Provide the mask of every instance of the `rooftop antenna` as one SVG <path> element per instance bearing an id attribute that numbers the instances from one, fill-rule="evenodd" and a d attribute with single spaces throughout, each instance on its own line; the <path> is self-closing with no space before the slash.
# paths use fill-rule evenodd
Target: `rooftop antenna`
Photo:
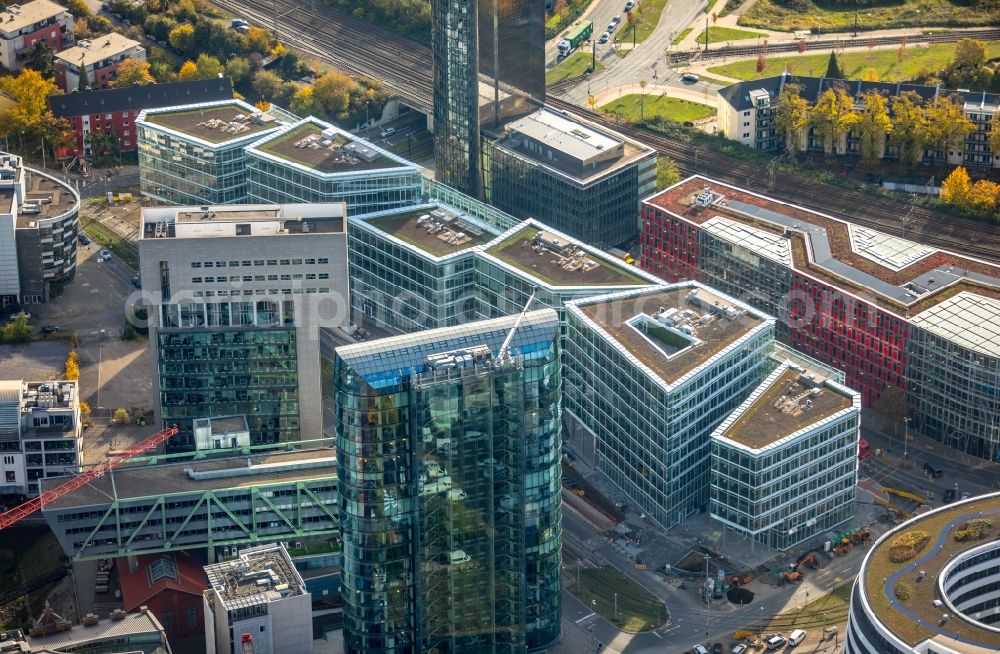
<path id="1" fill-rule="evenodd" d="M 498 353 L 497 359 L 502 365 L 509 361 L 509 348 L 518 328 L 526 315 L 535 297 L 534 289 L 512 328 L 506 337 Z"/>

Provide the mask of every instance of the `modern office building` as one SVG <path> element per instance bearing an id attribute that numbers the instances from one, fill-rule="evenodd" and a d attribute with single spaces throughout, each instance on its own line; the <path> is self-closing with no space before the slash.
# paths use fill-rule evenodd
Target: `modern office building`
<path id="1" fill-rule="evenodd" d="M 345 202 L 349 216 L 410 206 L 420 202 L 421 180 L 418 166 L 404 159 L 317 118 L 309 117 L 278 129 L 246 148 L 247 180 L 247 196 L 250 203 L 314 203 Z"/>
<path id="2" fill-rule="evenodd" d="M 170 645 L 162 625 L 154 614 L 147 609 L 136 613 L 128 613 L 116 608 L 104 619 L 92 613 L 86 615 L 81 619 L 82 624 L 75 625 L 57 614 L 47 602 L 38 620 L 34 620 L 27 636 L 20 630 L 0 632 L 0 642 L 4 646 L 3 652 L 15 652 L 19 654 L 68 654 L 85 652 L 89 654 L 111 654 L 121 652 L 137 654 L 171 654 Z"/>
<path id="3" fill-rule="evenodd" d="M 480 126 L 497 127 L 516 116 L 523 115 L 542 105 L 545 97 L 544 26 L 539 19 L 545 12 L 544 0 L 513 0 L 509 2 L 494 0 L 436 0 L 431 4 L 432 54 L 434 77 L 434 130 L 437 179 L 477 199 L 481 195 L 482 177 L 480 154 Z"/>
<path id="4" fill-rule="evenodd" d="M 890 404 L 908 401 L 909 426 L 918 434 L 991 461 L 1000 456 L 1000 348 L 1000 266 L 888 235 L 844 220 L 701 177 L 693 177 L 643 201 L 642 268 L 666 280 L 697 279 L 778 316 L 778 335 L 784 343 L 825 364 L 846 372 L 846 385 L 861 392 L 862 404 L 902 421 L 900 410 Z M 892 388 L 884 403 L 878 399 Z"/>
<path id="5" fill-rule="evenodd" d="M 112 32 L 105 35 L 80 40 L 73 46 L 55 54 L 54 58 L 56 82 L 64 92 L 70 93 L 80 91 L 80 78 L 84 73 L 87 78 L 86 87 L 92 89 L 104 89 L 117 79 L 117 70 L 126 59 L 146 60 L 146 50 L 141 43 L 116 32 Z"/>
<path id="6" fill-rule="evenodd" d="M 19 156 L 0 152 L 0 302 L 1 306 L 36 304 L 48 301 L 53 288 L 70 282 L 75 277 L 77 241 L 79 226 L 80 197 L 72 187 L 40 171 L 26 167 Z"/>
<path id="7" fill-rule="evenodd" d="M 54 116 L 68 119 L 73 135 L 72 143 L 64 147 L 57 147 L 56 152 L 60 159 L 76 157 L 92 153 L 89 135 L 93 132 L 100 132 L 111 135 L 117 142 L 118 152 L 135 152 L 138 147 L 138 135 L 135 121 L 142 110 L 175 106 L 180 102 L 184 104 L 197 104 L 230 99 L 233 95 L 232 83 L 227 77 L 131 86 L 121 88 L 84 91 L 49 96 L 47 101 Z"/>
<path id="8" fill-rule="evenodd" d="M 0 485 L 3 494 L 26 495 L 33 496 L 39 494 L 39 479 L 77 473 L 82 465 L 82 428 L 77 381 L 64 381 L 26 382 L 19 380 L 0 381 L 0 470 L 3 474 Z"/>
<path id="9" fill-rule="evenodd" d="M 284 122 L 274 113 L 263 112 L 242 101 L 230 99 L 221 101 L 143 110 L 135 121 L 139 142 L 140 181 L 142 193 L 160 203 L 183 205 L 216 205 L 247 202 L 246 165 L 245 147 L 281 126 Z"/>
<path id="10" fill-rule="evenodd" d="M 27 54 L 34 42 L 43 40 L 52 52 L 57 53 L 74 43 L 74 20 L 72 14 L 64 6 L 50 0 L 34 0 L 24 4 L 9 4 L 0 14 L 0 67 L 15 74 L 24 67 Z"/>
<path id="11" fill-rule="evenodd" d="M 520 218 L 536 218 L 550 226 L 584 242 L 604 249 L 634 240 L 639 235 L 638 202 L 656 190 L 656 152 L 651 148 L 604 129 L 543 107 L 492 132 L 483 140 L 485 197 L 488 202 Z"/>
<path id="12" fill-rule="evenodd" d="M 321 448 L 268 453 L 257 449 L 253 454 L 175 462 L 161 455 L 155 466 L 145 463 L 119 468 L 113 473 L 44 505 L 42 513 L 67 556 L 79 560 L 161 553 L 210 547 L 214 557 L 226 558 L 240 546 L 339 534 L 336 459 L 331 448 Z M 43 480 L 43 491 L 53 488 L 66 479 Z"/>
<path id="13" fill-rule="evenodd" d="M 627 291 L 568 302 L 566 309 L 564 400 L 573 430 L 582 430 L 599 468 L 654 522 L 667 529 L 709 504 L 710 434 L 769 374 L 775 320 L 734 299 L 692 281 L 665 287 Z"/>
<path id="14" fill-rule="evenodd" d="M 777 550 L 786 550 L 817 535 L 826 533 L 854 518 L 860 420 L 860 395 L 833 381 L 784 362 L 731 414 L 716 428 L 711 437 L 710 513 L 712 517 L 757 542 Z"/>
<path id="15" fill-rule="evenodd" d="M 891 99 L 903 93 L 914 93 L 923 103 L 933 103 L 939 98 L 951 97 L 956 99 L 964 114 L 976 128 L 959 144 L 935 143 L 925 148 L 921 159 L 928 164 L 995 168 L 1000 166 L 1000 153 L 992 151 L 989 144 L 991 124 L 1000 107 L 1000 94 L 977 91 L 944 89 L 938 86 L 794 76 L 785 72 L 777 76 L 732 84 L 718 92 L 719 132 L 725 136 L 759 150 L 775 151 L 784 146 L 785 137 L 775 125 L 774 108 L 783 92 L 791 85 L 795 85 L 800 96 L 812 105 L 829 89 L 843 89 L 853 98 L 855 110 L 864 111 L 863 94 L 875 91 Z M 832 143 L 826 143 L 810 125 L 802 130 L 800 140 L 805 150 L 813 152 L 858 156 L 861 152 L 861 135 L 855 130 L 848 130 Z M 899 150 L 890 133 L 879 153 L 881 159 L 899 159 Z"/>
<path id="16" fill-rule="evenodd" d="M 204 567 L 211 586 L 204 594 L 206 654 L 237 654 L 248 651 L 245 643 L 251 643 L 254 654 L 312 654 L 311 598 L 284 545 L 272 544 L 241 550 L 236 559 Z"/>
<path id="17" fill-rule="evenodd" d="M 978 654 L 997 651 L 1000 646 L 1000 633 L 997 629 L 997 586 L 1000 581 L 1000 542 L 997 538 L 997 522 L 1000 511 L 1000 494 L 992 493 L 945 506 L 920 515 L 887 531 L 868 551 L 853 587 L 843 653 L 848 654 L 927 654 L 931 653 Z"/>
<path id="18" fill-rule="evenodd" d="M 560 479 L 561 439 L 559 320 L 555 310 L 543 309 L 520 315 L 394 337 L 337 348 L 334 369 L 338 415 L 337 434 L 338 466 L 342 503 L 344 635 L 347 652 L 516 651 L 548 645 L 560 634 L 560 577 L 561 510 Z"/>
<path id="19" fill-rule="evenodd" d="M 179 424 L 182 434 L 171 441 L 172 447 L 192 447 L 192 419 L 243 415 L 247 419 L 252 445 L 316 438 L 323 434 L 320 389 L 319 328 L 345 326 L 350 323 L 345 206 L 341 204 L 289 204 L 150 208 L 143 211 L 139 241 L 141 275 L 150 298 L 150 338 L 156 420 L 163 425 Z"/>

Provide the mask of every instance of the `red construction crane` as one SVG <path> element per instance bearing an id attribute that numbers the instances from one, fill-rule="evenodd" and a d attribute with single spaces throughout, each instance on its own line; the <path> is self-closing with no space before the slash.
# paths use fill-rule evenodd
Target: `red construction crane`
<path id="1" fill-rule="evenodd" d="M 10 510 L 0 514 L 0 531 L 39 510 L 46 504 L 59 498 L 97 479 L 131 459 L 146 451 L 156 447 L 179 432 L 178 426 L 171 426 L 160 431 L 151 437 L 109 457 L 102 463 L 80 474 L 66 482 Z"/>
<path id="2" fill-rule="evenodd" d="M 255 654 L 252 635 L 249 633 L 243 633 L 241 639 L 241 644 L 242 654 Z"/>

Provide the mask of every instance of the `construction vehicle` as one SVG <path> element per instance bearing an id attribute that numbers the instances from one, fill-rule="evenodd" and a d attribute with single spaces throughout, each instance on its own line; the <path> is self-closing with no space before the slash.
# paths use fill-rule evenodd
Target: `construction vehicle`
<path id="1" fill-rule="evenodd" d="M 68 494 L 101 477 L 130 460 L 149 450 L 154 449 L 179 432 L 178 426 L 174 425 L 161 430 L 149 438 L 108 458 L 104 461 L 88 470 L 8 511 L 0 514 L 0 531 L 42 509 L 44 505 Z"/>
<path id="2" fill-rule="evenodd" d="M 804 564 L 808 565 L 814 569 L 822 568 L 816 556 L 815 552 L 810 552 L 801 558 L 796 565 L 796 570 Z"/>
<path id="3" fill-rule="evenodd" d="M 789 583 L 796 582 L 800 580 L 802 576 L 800 572 L 796 570 L 789 571 L 782 571 L 781 575 L 784 581 Z"/>

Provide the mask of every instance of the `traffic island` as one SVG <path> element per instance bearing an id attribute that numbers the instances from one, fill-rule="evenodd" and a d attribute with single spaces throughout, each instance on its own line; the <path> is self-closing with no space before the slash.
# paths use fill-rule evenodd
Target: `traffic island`
<path id="1" fill-rule="evenodd" d="M 665 624 L 669 613 L 664 603 L 640 585 L 615 568 L 608 566 L 586 569 L 565 573 L 564 578 L 568 588 L 580 601 L 597 613 L 610 623 L 626 633 L 638 633 L 653 630 Z"/>

